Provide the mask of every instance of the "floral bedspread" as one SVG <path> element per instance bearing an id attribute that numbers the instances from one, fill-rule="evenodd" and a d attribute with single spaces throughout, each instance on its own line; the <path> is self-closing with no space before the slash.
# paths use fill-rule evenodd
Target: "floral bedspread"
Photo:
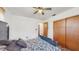
<path id="1" fill-rule="evenodd" d="M 25 41 L 27 44 L 27 48 L 24 48 L 20 50 L 22 51 L 60 51 L 61 49 L 55 46 L 54 46 L 43 40 L 39 37 L 35 39 L 25 40 Z"/>

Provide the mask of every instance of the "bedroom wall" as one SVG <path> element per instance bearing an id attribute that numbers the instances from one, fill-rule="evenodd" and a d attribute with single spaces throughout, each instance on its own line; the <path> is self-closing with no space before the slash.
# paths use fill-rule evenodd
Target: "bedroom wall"
<path id="1" fill-rule="evenodd" d="M 40 32 L 39 30 L 41 36 L 42 34 L 43 36 L 43 23 L 39 23 L 40 27 Z"/>
<path id="2" fill-rule="evenodd" d="M 31 18 L 20 16 L 15 15 L 8 13 L 6 14 L 5 15 L 5 19 L 8 23 L 10 27 L 10 33 L 9 31 L 10 35 L 10 39 L 19 39 L 17 38 L 29 39 L 36 38 L 38 35 L 38 23 L 42 22 L 41 21 L 41 20 Z"/>
<path id="3" fill-rule="evenodd" d="M 64 18 L 76 15 L 79 15 L 79 8 L 77 7 L 70 9 L 64 12 L 53 17 L 51 17 L 47 20 L 43 21 L 46 22 L 48 22 L 48 27 L 49 25 L 48 30 L 49 28 L 48 33 L 48 37 L 52 38 L 53 40 L 53 21 L 59 20 Z"/>

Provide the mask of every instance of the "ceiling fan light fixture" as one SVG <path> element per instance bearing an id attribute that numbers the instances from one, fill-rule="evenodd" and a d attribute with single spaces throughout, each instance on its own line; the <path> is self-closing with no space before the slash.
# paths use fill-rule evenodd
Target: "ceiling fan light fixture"
<path id="1" fill-rule="evenodd" d="M 43 11 L 41 8 L 38 12 L 38 13 L 42 13 Z"/>
<path id="2" fill-rule="evenodd" d="M 32 14 L 34 14 L 38 13 L 44 15 L 45 14 L 44 11 L 47 10 L 53 10 L 51 8 L 47 8 L 41 7 L 33 7 L 36 11 Z"/>

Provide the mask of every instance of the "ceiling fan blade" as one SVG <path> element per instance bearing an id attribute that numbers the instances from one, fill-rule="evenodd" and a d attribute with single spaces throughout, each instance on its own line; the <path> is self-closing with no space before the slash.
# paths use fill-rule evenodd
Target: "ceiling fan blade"
<path id="1" fill-rule="evenodd" d="M 52 8 L 45 8 L 45 10 L 52 10 Z"/>
<path id="2" fill-rule="evenodd" d="M 35 14 L 39 11 L 36 11 L 32 14 Z"/>
<path id="3" fill-rule="evenodd" d="M 57 15 L 55 14 L 51 15 L 53 16 Z"/>
<path id="4" fill-rule="evenodd" d="M 42 15 L 44 15 L 44 12 L 42 12 Z"/>
<path id="5" fill-rule="evenodd" d="M 42 7 L 32 7 L 38 9 L 42 9 Z"/>
<path id="6" fill-rule="evenodd" d="M 37 7 L 32 7 L 35 8 L 39 8 Z"/>

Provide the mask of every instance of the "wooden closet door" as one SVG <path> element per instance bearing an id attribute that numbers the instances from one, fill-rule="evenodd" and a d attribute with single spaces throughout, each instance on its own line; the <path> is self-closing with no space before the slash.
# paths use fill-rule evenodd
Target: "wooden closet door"
<path id="1" fill-rule="evenodd" d="M 54 28 L 53 26 L 54 32 L 53 30 L 54 34 L 54 40 L 56 40 L 61 47 L 65 47 L 65 20 L 63 18 L 62 20 L 56 21 L 54 23 Z"/>
<path id="2" fill-rule="evenodd" d="M 79 16 L 73 16 L 75 17 L 71 17 L 67 19 L 66 24 L 66 47 L 72 50 L 78 50 L 79 52 Z"/>
<path id="3" fill-rule="evenodd" d="M 43 36 L 46 36 L 47 38 L 48 32 L 48 22 L 45 22 L 43 25 Z"/>

